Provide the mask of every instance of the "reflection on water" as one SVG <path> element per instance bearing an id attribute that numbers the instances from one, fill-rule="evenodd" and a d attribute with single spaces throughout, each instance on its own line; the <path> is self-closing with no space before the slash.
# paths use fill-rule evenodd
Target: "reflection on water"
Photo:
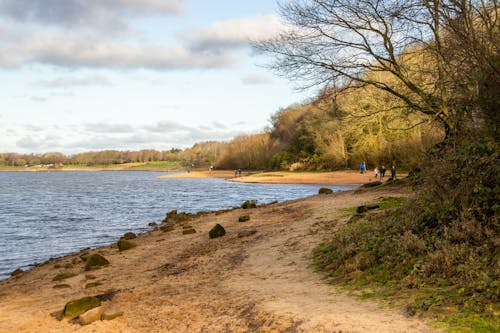
<path id="1" fill-rule="evenodd" d="M 147 230 L 147 222 L 163 220 L 166 212 L 175 209 L 180 211 L 193 212 L 222 209 L 240 205 L 244 200 L 255 199 L 260 204 L 275 200 L 282 201 L 306 197 L 317 193 L 319 185 L 248 184 L 228 182 L 222 179 L 156 179 L 155 176 L 165 173 L 147 172 L 58 172 L 44 173 L 0 173 L 0 275 L 0 279 L 7 277 L 10 272 L 19 267 L 27 268 L 31 264 L 73 252 L 83 248 L 110 244 L 127 231 L 141 232 Z M 350 187 L 330 187 L 335 190 L 342 190 Z"/>

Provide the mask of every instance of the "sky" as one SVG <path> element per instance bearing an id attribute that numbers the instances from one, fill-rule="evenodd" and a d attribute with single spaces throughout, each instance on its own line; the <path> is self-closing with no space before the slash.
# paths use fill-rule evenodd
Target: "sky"
<path id="1" fill-rule="evenodd" d="M 213 140 L 226 141 L 238 135 L 261 132 L 268 124 L 271 115 L 282 108 L 305 99 L 307 93 L 295 90 L 293 84 L 267 70 L 264 66 L 270 59 L 252 49 L 250 41 L 257 41 L 274 36 L 285 28 L 277 13 L 277 3 L 269 0 L 0 0 L 0 152 L 36 153 L 58 151 L 69 154 L 92 150 L 115 149 L 122 150 L 187 148 L 197 142 Z"/>

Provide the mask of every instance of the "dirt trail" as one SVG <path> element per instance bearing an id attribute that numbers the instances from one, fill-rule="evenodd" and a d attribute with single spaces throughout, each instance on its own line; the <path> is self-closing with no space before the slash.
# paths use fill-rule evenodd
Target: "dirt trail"
<path id="1" fill-rule="evenodd" d="M 402 310 L 384 308 L 372 302 L 358 301 L 324 282 L 311 266 L 309 257 L 313 248 L 323 240 L 326 230 L 344 221 L 345 217 L 340 208 L 351 207 L 373 201 L 379 197 L 394 194 L 381 191 L 370 191 L 359 194 L 351 192 L 318 196 L 292 202 L 281 203 L 244 211 L 239 209 L 218 215 L 213 213 L 188 222 L 198 233 L 190 235 L 182 235 L 182 225 L 177 225 L 175 230 L 167 233 L 156 231 L 137 237 L 137 248 L 120 253 L 113 247 L 97 248 L 111 262 L 110 266 L 90 272 L 83 272 L 83 264 L 77 255 L 52 260 L 22 275 L 0 283 L 0 332 L 97 332 L 101 333 L 114 332 L 316 332 L 436 332 L 418 319 L 404 317 Z M 85 296 L 105 293 L 114 290 L 112 299 L 106 303 L 112 308 L 124 312 L 124 316 L 110 321 L 101 321 L 82 326 L 54 319 L 49 313 L 62 309 L 66 301 Z M 210 240 L 207 233 L 216 222 L 222 224 L 228 233 L 223 237 Z M 52 278 L 61 271 L 72 272 L 77 276 L 58 282 L 53 282 Z M 236 222 L 242 213 L 251 214 L 251 220 L 244 223 Z M 238 232 L 254 229 L 258 232 L 250 236 L 238 237 Z M 100 286 L 85 289 L 86 283 L 100 281 Z M 70 288 L 54 289 L 54 285 L 65 283 Z"/>

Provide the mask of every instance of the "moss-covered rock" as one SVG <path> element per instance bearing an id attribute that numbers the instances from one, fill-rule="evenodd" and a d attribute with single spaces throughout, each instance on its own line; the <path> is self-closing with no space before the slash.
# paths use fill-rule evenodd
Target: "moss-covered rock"
<path id="1" fill-rule="evenodd" d="M 210 239 L 224 236 L 226 233 L 225 229 L 219 224 L 216 224 L 209 232 L 209 237 L 212 238 Z"/>
<path id="2" fill-rule="evenodd" d="M 76 274 L 67 272 L 62 272 L 53 277 L 52 281 L 58 281 L 66 279 L 72 277 L 76 276 Z"/>
<path id="3" fill-rule="evenodd" d="M 250 215 L 242 215 L 238 218 L 238 222 L 245 222 L 250 220 Z"/>
<path id="4" fill-rule="evenodd" d="M 368 205 L 362 205 L 357 207 L 356 210 L 356 211 L 358 214 L 367 212 L 367 211 L 380 208 L 380 205 L 378 204 L 370 204 Z"/>
<path id="5" fill-rule="evenodd" d="M 86 261 L 85 270 L 88 271 L 93 269 L 96 268 L 109 265 L 109 261 L 101 255 L 96 253 L 88 256 Z"/>
<path id="6" fill-rule="evenodd" d="M 101 300 L 96 297 L 88 296 L 89 297 L 84 297 L 80 299 L 71 301 L 66 304 L 63 310 L 63 317 L 71 319 L 75 318 L 91 309 L 101 306 Z"/>
<path id="7" fill-rule="evenodd" d="M 241 208 L 245 209 L 256 208 L 257 206 L 256 200 L 248 200 L 244 202 L 241 206 Z"/>
<path id="8" fill-rule="evenodd" d="M 85 285 L 85 289 L 93 288 L 98 286 L 102 285 L 102 283 L 97 281 L 96 282 L 92 282 L 88 283 Z"/>
<path id="9" fill-rule="evenodd" d="M 53 288 L 56 289 L 61 289 L 70 288 L 72 287 L 68 284 L 56 284 L 58 285 L 54 285 Z"/>
<path id="10" fill-rule="evenodd" d="M 160 227 L 159 229 L 163 232 L 169 232 L 174 230 L 174 226 L 170 224 L 166 224 L 161 226 Z"/>
<path id="11" fill-rule="evenodd" d="M 333 190 L 329 188 L 320 188 L 318 192 L 318 194 L 332 194 L 333 192 Z"/>
<path id="12" fill-rule="evenodd" d="M 254 235 L 257 231 L 256 229 L 248 229 L 246 230 L 242 230 L 238 232 L 237 236 L 240 238 L 246 237 Z"/>
<path id="13" fill-rule="evenodd" d="M 131 249 L 137 246 L 138 245 L 134 242 L 127 240 L 122 239 L 117 242 L 118 249 L 120 252 L 123 251 Z"/>
<path id="14" fill-rule="evenodd" d="M 123 316 L 123 312 L 110 312 L 108 313 L 107 311 L 101 315 L 101 320 L 112 320 L 118 317 L 119 317 Z"/>
<path id="15" fill-rule="evenodd" d="M 120 238 L 124 240 L 129 240 L 137 238 L 137 235 L 135 233 L 131 232 L 127 232 Z"/>
<path id="16" fill-rule="evenodd" d="M 192 228 L 187 228 L 189 229 L 183 229 L 182 233 L 183 235 L 192 234 L 196 233 L 196 230 Z"/>

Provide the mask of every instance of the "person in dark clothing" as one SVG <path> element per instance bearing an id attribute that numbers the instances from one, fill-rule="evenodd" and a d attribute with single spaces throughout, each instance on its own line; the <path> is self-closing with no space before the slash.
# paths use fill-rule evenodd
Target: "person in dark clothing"
<path id="1" fill-rule="evenodd" d="M 382 165 L 380 169 L 380 181 L 383 181 L 385 175 L 386 169 L 384 165 Z"/>
<path id="2" fill-rule="evenodd" d="M 391 168 L 391 180 L 395 180 L 396 178 L 396 169 L 394 165 Z"/>

